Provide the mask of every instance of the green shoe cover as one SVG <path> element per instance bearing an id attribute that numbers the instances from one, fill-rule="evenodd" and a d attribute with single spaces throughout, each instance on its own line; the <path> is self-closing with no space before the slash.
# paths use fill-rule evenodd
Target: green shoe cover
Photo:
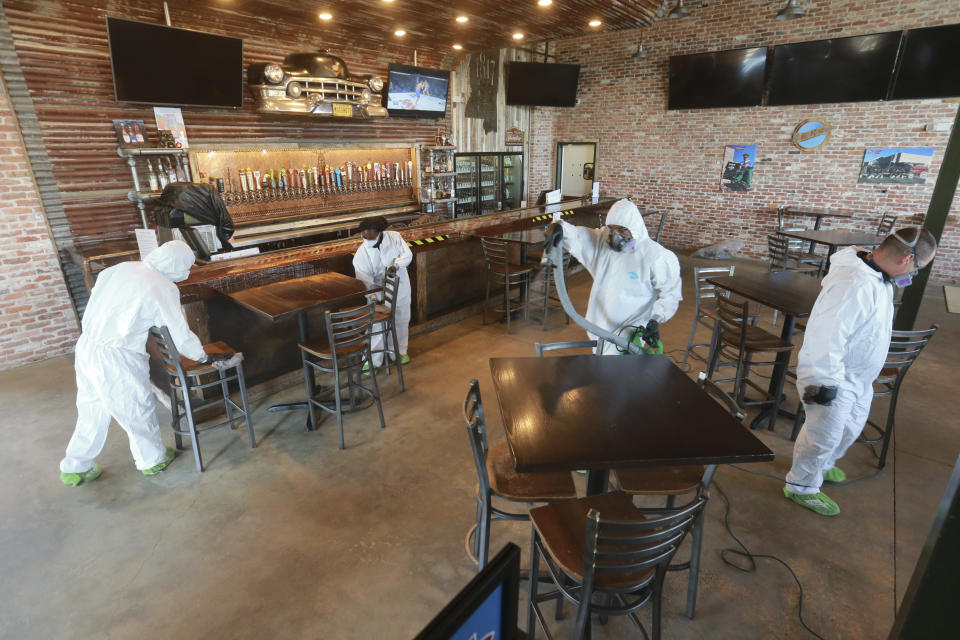
<path id="1" fill-rule="evenodd" d="M 784 487 L 783 492 L 784 496 L 794 502 L 811 510 L 820 515 L 827 516 L 835 516 L 840 513 L 840 509 L 837 503 L 821 492 L 815 494 L 805 495 L 792 493 Z"/>
<path id="2" fill-rule="evenodd" d="M 74 487 L 86 482 L 93 481 L 101 475 L 102 471 L 101 467 L 96 462 L 92 467 L 84 473 L 67 473 L 61 472 L 60 476 L 62 483 L 66 486 Z"/>
<path id="3" fill-rule="evenodd" d="M 142 470 L 142 474 L 149 476 L 156 475 L 162 471 L 173 461 L 175 454 L 173 448 L 166 446 L 166 459 L 160 463 L 150 468 Z"/>
<path id="4" fill-rule="evenodd" d="M 823 472 L 824 481 L 831 483 L 840 483 L 845 482 L 847 478 L 845 473 L 839 467 L 835 467 Z"/>
<path id="5" fill-rule="evenodd" d="M 409 355 L 405 354 L 401 354 L 400 361 L 400 365 L 405 365 L 409 363 L 410 359 Z"/>

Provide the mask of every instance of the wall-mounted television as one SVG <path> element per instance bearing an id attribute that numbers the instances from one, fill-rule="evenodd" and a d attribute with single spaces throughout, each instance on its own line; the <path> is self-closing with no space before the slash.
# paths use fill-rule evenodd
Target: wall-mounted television
<path id="1" fill-rule="evenodd" d="M 445 117 L 447 98 L 449 89 L 450 75 L 449 71 L 395 64 L 390 64 L 388 68 L 388 77 L 386 91 L 384 95 L 384 105 L 391 116 L 406 116 L 430 118 Z"/>
<path id="2" fill-rule="evenodd" d="M 107 17 L 106 21 L 116 100 L 123 102 L 140 102 L 161 105 L 227 107 L 238 107 L 242 105 L 243 77 L 242 39 L 208 34 L 189 30 L 111 17 Z"/>
<path id="3" fill-rule="evenodd" d="M 669 65 L 669 87 L 668 110 L 682 109 L 758 106 L 763 99 L 767 46 L 742 49 L 721 51 L 671 57 Z"/>
<path id="4" fill-rule="evenodd" d="M 506 65 L 506 104 L 512 105 L 575 107 L 580 65 L 570 64 L 558 64 L 510 61 Z"/>
<path id="5" fill-rule="evenodd" d="M 769 106 L 804 104 L 876 101 L 886 99 L 889 89 L 902 32 L 886 32 L 867 35 L 779 45 L 774 48 L 771 65 L 768 102 Z"/>
<path id="6" fill-rule="evenodd" d="M 942 26 L 904 31 L 905 42 L 902 51 L 891 99 L 939 98 L 960 96 L 960 24 Z"/>

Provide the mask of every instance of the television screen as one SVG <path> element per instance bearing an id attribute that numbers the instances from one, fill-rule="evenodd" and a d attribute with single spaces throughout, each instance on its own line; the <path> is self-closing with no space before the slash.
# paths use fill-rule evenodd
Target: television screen
<path id="1" fill-rule="evenodd" d="M 768 105 L 782 105 L 874 101 L 886 99 L 902 32 L 887 32 L 860 36 L 781 45 L 774 47 L 771 65 Z"/>
<path id="2" fill-rule="evenodd" d="M 670 57 L 668 110 L 682 109 L 756 106 L 762 103 L 767 52 L 766 46 Z"/>
<path id="3" fill-rule="evenodd" d="M 575 107 L 580 67 L 574 64 L 559 64 L 524 62 L 511 62 L 506 64 L 506 104 L 513 105 L 568 107 Z"/>
<path id="4" fill-rule="evenodd" d="M 394 64 L 389 64 L 387 87 L 384 99 L 388 113 L 392 116 L 442 117 L 445 113 L 450 77 L 449 71 Z"/>
<path id="5" fill-rule="evenodd" d="M 960 24 L 908 30 L 904 34 L 905 44 L 901 54 L 898 72 L 891 99 L 930 98 L 953 97 L 960 96 L 960 71 L 957 66 L 960 61 Z"/>
<path id="6" fill-rule="evenodd" d="M 153 24 L 107 17 L 107 28 L 116 100 L 124 102 L 142 102 L 161 105 L 192 106 L 236 107 L 242 106 L 243 73 L 242 40 Z"/>

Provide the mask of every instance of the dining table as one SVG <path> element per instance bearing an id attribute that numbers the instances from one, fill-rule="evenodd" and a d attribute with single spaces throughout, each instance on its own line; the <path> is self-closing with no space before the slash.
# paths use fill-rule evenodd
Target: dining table
<path id="1" fill-rule="evenodd" d="M 809 316 L 821 288 L 821 279 L 800 272 L 788 271 L 773 272 L 739 271 L 733 276 L 719 276 L 708 278 L 706 282 L 783 313 L 781 340 L 792 342 L 798 318 Z M 791 355 L 790 351 L 778 352 L 768 387 L 768 395 L 773 399 L 768 407 L 761 411 L 750 424 L 754 429 L 765 419 L 769 420 L 768 428 L 772 430 L 779 415 L 795 418 L 792 413 L 783 410 L 780 406 L 784 383 Z"/>
<path id="2" fill-rule="evenodd" d="M 844 230 L 824 230 L 798 230 L 794 231 L 784 230 L 778 231 L 779 235 L 811 242 L 811 246 L 818 244 L 828 245 L 828 257 L 835 253 L 838 248 L 845 246 L 858 246 L 868 248 L 876 247 L 884 240 L 884 236 L 873 233 Z"/>

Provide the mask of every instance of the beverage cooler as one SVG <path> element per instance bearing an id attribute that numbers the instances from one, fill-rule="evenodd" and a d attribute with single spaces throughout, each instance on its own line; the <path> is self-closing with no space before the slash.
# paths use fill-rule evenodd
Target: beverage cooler
<path id="1" fill-rule="evenodd" d="M 457 153 L 455 158 L 456 174 L 456 217 L 464 217 L 519 208 L 523 198 L 524 178 L 523 153 L 507 152 L 494 152 L 492 153 Z"/>

